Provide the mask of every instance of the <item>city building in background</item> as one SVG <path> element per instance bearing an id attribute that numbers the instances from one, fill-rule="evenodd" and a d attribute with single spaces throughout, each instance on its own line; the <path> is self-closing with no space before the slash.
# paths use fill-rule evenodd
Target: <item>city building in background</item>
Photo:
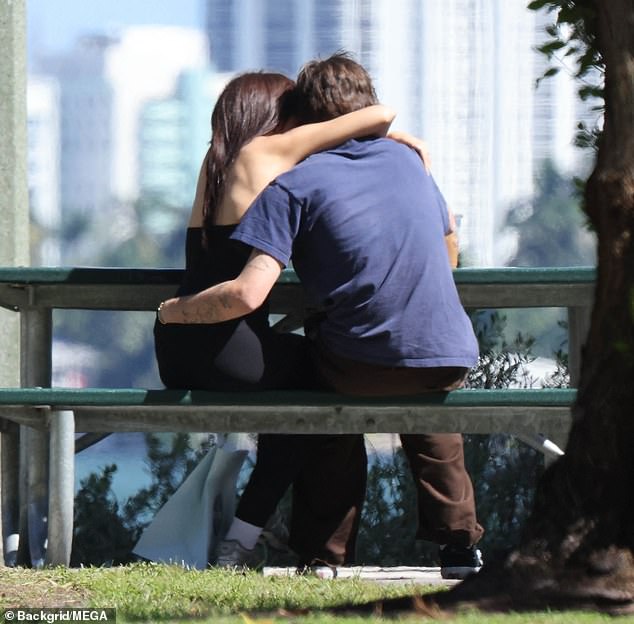
<path id="1" fill-rule="evenodd" d="M 197 175 L 210 138 L 210 113 L 226 77 L 210 72 L 206 36 L 202 30 L 169 27 L 141 26 L 114 32 L 82 35 L 67 52 L 37 55 L 36 74 L 30 75 L 28 98 L 29 144 L 29 183 L 33 229 L 33 264 L 50 265 L 96 264 L 104 251 L 136 236 L 140 228 L 134 204 L 145 193 L 169 209 L 148 211 L 146 227 L 154 234 L 167 234 L 184 226 L 195 192 Z M 84 344 L 57 338 L 53 341 L 54 382 L 66 386 L 84 386 L 99 373 L 97 353 Z M 143 341 L 147 327 L 140 323 L 137 338 Z"/>
<path id="2" fill-rule="evenodd" d="M 189 70 L 208 68 L 208 49 L 206 36 L 201 30 L 161 26 L 131 27 L 122 31 L 118 41 L 109 51 L 107 62 L 107 80 L 113 90 L 113 174 L 112 179 L 114 196 L 121 201 L 132 201 L 138 198 L 140 186 L 139 158 L 140 122 L 143 107 L 151 101 L 173 97 L 182 73 Z"/>
<path id="3" fill-rule="evenodd" d="M 263 69 L 282 72 L 292 77 L 307 59 L 320 55 L 328 55 L 348 42 L 348 35 L 355 29 L 355 25 L 346 22 L 359 13 L 359 5 L 370 5 L 369 1 L 321 0 L 203 0 L 207 4 L 206 27 L 210 44 L 211 62 L 218 71 L 231 72 Z"/>
<path id="4" fill-rule="evenodd" d="M 57 118 L 47 118 L 47 137 L 55 137 L 56 144 L 47 148 L 57 152 L 59 166 L 51 165 L 49 176 L 31 174 L 30 184 L 34 216 L 37 224 L 44 196 L 57 205 L 57 237 L 62 220 L 68 228 L 80 228 L 82 223 L 104 219 L 112 224 L 111 238 L 124 237 L 135 228 L 122 217 L 130 213 L 125 209 L 139 198 L 142 182 L 165 176 L 171 194 L 164 200 L 180 208 L 189 208 L 195 191 L 196 175 L 209 138 L 209 115 L 217 94 L 217 88 L 204 85 L 210 82 L 206 34 L 196 29 L 149 26 L 125 29 L 116 35 L 82 35 L 68 52 L 38 57 L 37 68 L 40 86 L 29 91 L 30 128 L 34 165 L 36 144 L 41 162 L 43 122 L 42 115 L 43 79 L 57 86 Z M 166 165 L 167 147 L 153 143 L 159 150 L 152 163 L 147 150 L 148 135 L 141 128 L 145 106 L 174 97 L 178 100 L 179 127 L 175 129 L 173 119 L 155 111 L 155 121 L 165 120 L 168 126 L 161 130 L 154 125 L 154 135 L 179 132 L 178 139 L 171 149 L 177 150 L 179 180 Z M 33 246 L 39 249 L 34 255 L 37 260 L 47 264 L 86 262 L 85 255 L 100 248 L 93 243 L 61 246 L 58 239 L 52 239 Z M 153 173 L 146 168 L 141 176 L 142 159 L 160 168 Z M 50 176 L 58 170 L 57 180 L 51 183 Z M 56 193 L 48 187 L 56 183 Z"/>
<path id="5" fill-rule="evenodd" d="M 174 92 L 170 97 L 148 101 L 141 110 L 139 121 L 139 184 L 141 196 L 156 198 L 165 204 L 177 207 L 190 206 L 193 200 L 200 166 L 209 145 L 211 129 L 211 105 L 217 98 L 228 78 L 226 74 L 221 74 L 205 69 L 184 70 L 178 78 Z"/>
<path id="6" fill-rule="evenodd" d="M 33 201 L 58 202 L 58 220 L 88 219 L 149 194 L 168 205 L 190 207 L 200 162 L 209 140 L 209 116 L 218 93 L 231 74 L 256 69 L 278 70 L 293 77 L 306 60 L 346 49 L 367 67 L 374 79 L 380 99 L 398 111 L 394 126 L 425 138 L 431 150 L 434 175 L 459 221 L 464 262 L 477 266 L 501 265 L 513 252 L 514 239 L 501 233 L 508 208 L 531 198 L 541 163 L 550 158 L 563 173 L 578 170 L 581 152 L 572 145 L 578 118 L 594 120 L 577 98 L 575 85 L 565 69 L 535 89 L 535 79 L 544 73 L 545 61 L 533 49 L 544 40 L 543 28 L 550 18 L 527 10 L 523 0 L 371 0 L 200 0 L 206 20 L 200 29 L 135 25 L 115 33 L 83 35 L 68 52 L 38 59 L 37 74 L 57 81 L 59 176 L 57 195 L 45 187 L 56 183 L 34 175 L 30 178 Z M 56 259 L 51 242 L 41 254 L 42 261 Z M 35 111 L 33 107 L 33 145 L 44 140 L 35 136 Z M 55 129 L 49 124 L 48 137 L 55 137 Z"/>
<path id="7" fill-rule="evenodd" d="M 418 100 L 423 121 L 422 135 L 429 143 L 432 153 L 434 172 L 446 197 L 456 214 L 462 217 L 460 230 L 463 252 L 469 264 L 482 267 L 503 264 L 510 251 L 509 242 L 502 236 L 501 225 L 511 203 L 532 193 L 533 179 L 531 137 L 532 133 L 533 82 L 532 77 L 534 19 L 523 1 L 455 0 L 441 3 L 425 2 L 420 35 L 424 43 L 422 58 L 423 92 Z"/>
<path id="8" fill-rule="evenodd" d="M 49 75 L 57 80 L 59 86 L 60 194 L 61 210 L 65 217 L 71 215 L 88 216 L 107 209 L 111 198 L 112 181 L 113 127 L 112 111 L 113 97 L 112 88 L 105 76 L 106 55 L 113 42 L 109 37 L 98 35 L 83 37 L 77 41 L 73 49 L 66 53 L 41 59 L 38 68 L 39 73 Z"/>
<path id="9" fill-rule="evenodd" d="M 60 107 L 58 83 L 54 78 L 33 75 L 28 78 L 27 93 L 28 154 L 28 174 L 30 217 L 33 225 L 32 264 L 55 266 L 60 264 L 61 258 L 60 230 L 61 226 L 60 182 Z"/>
<path id="10" fill-rule="evenodd" d="M 371 72 L 381 101 L 399 111 L 394 126 L 425 138 L 431 149 L 434 174 L 451 206 L 460 219 L 463 254 L 468 264 L 479 266 L 501 265 L 512 252 L 514 240 L 501 235 L 506 213 L 514 203 L 532 197 L 535 175 L 543 159 L 553 159 L 558 167 L 570 171 L 579 156 L 572 144 L 579 107 L 572 79 L 564 70 L 554 83 L 544 81 L 537 92 L 534 79 L 543 73 L 544 63 L 533 48 L 543 40 L 542 31 L 548 17 L 536 16 L 522 0 L 402 0 L 397 4 L 389 0 L 206 0 L 211 63 L 224 71 L 235 72 L 258 68 L 282 71 L 293 77 L 307 59 L 326 56 L 342 48 L 351 52 Z"/>

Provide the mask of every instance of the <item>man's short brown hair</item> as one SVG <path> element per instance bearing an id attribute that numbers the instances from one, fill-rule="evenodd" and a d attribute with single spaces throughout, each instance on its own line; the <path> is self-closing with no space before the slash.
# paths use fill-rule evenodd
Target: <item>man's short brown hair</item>
<path id="1" fill-rule="evenodd" d="M 345 52 L 338 52 L 323 60 L 313 60 L 304 65 L 298 75 L 296 89 L 300 103 L 302 121 L 307 122 L 325 121 L 356 110 L 378 103 L 377 97 L 370 76 L 363 66 L 354 60 Z"/>

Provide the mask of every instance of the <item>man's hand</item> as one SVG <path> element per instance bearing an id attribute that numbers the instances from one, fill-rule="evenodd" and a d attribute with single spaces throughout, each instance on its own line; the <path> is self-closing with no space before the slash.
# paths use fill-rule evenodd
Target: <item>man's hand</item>
<path id="1" fill-rule="evenodd" d="M 169 299 L 163 302 L 160 307 L 159 321 L 165 324 L 171 323 L 194 324 L 212 324 L 241 317 L 252 312 L 261 306 L 279 277 L 282 266 L 277 260 L 262 251 L 254 249 L 247 263 L 239 276 L 235 279 L 215 285 L 197 294 Z"/>
<path id="2" fill-rule="evenodd" d="M 445 242 L 447 250 L 449 261 L 452 268 L 453 269 L 457 268 L 458 264 L 459 254 L 459 247 L 457 234 L 453 232 L 445 236 Z"/>
<path id="3" fill-rule="evenodd" d="M 453 269 L 457 268 L 459 257 L 459 243 L 457 233 L 457 226 L 454 214 L 451 209 L 447 208 L 449 217 L 449 233 L 445 236 L 445 240 L 450 264 Z"/>

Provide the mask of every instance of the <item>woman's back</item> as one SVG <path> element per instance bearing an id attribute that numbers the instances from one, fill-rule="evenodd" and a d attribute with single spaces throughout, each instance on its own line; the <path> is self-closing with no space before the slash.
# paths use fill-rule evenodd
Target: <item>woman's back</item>
<path id="1" fill-rule="evenodd" d="M 215 206 L 209 220 L 213 225 L 224 225 L 237 224 L 256 197 L 274 179 L 314 152 L 333 147 L 347 139 L 360 136 L 377 134 L 384 135 L 394 117 L 393 111 L 381 105 L 376 105 L 324 122 L 298 126 L 282 133 L 257 136 L 241 147 L 234 161 L 224 173 L 224 186 L 220 202 Z M 197 191 L 189 227 L 204 225 L 203 210 L 208 167 L 206 159 L 201 169 Z"/>

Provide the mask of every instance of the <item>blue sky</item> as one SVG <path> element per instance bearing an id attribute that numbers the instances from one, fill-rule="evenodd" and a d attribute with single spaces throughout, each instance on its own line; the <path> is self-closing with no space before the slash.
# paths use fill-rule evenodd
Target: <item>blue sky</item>
<path id="1" fill-rule="evenodd" d="M 203 2 L 199 0 L 27 0 L 27 22 L 29 49 L 30 53 L 62 51 L 70 47 L 77 36 L 85 33 L 105 32 L 125 26 L 146 24 L 202 27 L 204 20 Z"/>

